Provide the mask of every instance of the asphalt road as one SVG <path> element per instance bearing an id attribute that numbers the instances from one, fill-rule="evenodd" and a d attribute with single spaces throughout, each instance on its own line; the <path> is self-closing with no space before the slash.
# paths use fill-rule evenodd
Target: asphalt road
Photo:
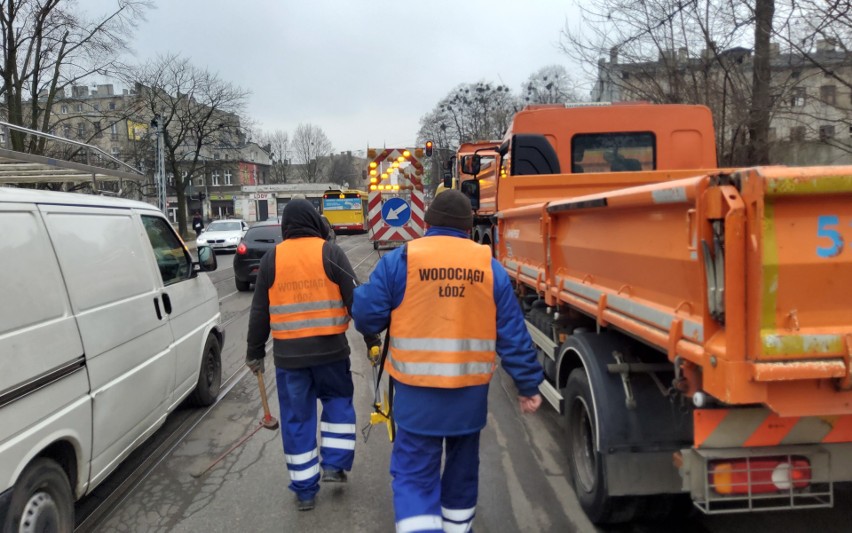
<path id="1" fill-rule="evenodd" d="M 203 476 L 195 477 L 231 446 L 256 428 L 262 414 L 258 388 L 253 376 L 246 373 L 229 393 L 116 509 L 98 531 L 166 532 L 228 531 L 393 532 L 394 524 L 389 469 L 390 444 L 383 427 L 375 426 L 367 443 L 359 436 L 354 467 L 347 484 L 322 487 L 313 512 L 297 512 L 282 453 L 280 432 L 262 429 Z M 561 445 L 565 438 L 564 420 L 545 403 L 535 415 L 522 415 L 518 409 L 515 387 L 501 370 L 491 384 L 489 421 L 481 440 L 480 492 L 474 528 L 476 532 L 586 532 L 603 531 L 622 532 L 691 531 L 767 533 L 772 532 L 852 532 L 852 491 L 841 487 L 834 510 L 709 517 L 696 514 L 669 524 L 642 523 L 601 530 L 589 523 L 579 507 L 570 483 L 566 458 Z M 230 255 L 219 255 L 219 271 L 210 274 L 219 289 L 223 319 L 228 323 L 223 357 L 223 376 L 242 371 L 250 293 L 237 293 L 233 283 Z M 348 334 L 352 352 L 352 364 L 359 432 L 368 419 L 372 399 L 371 376 L 363 340 L 351 327 Z M 365 236 L 340 236 L 337 241 L 346 251 L 360 279 L 365 281 L 379 257 Z M 278 416 L 274 374 L 268 357 L 266 379 L 273 415 Z"/>

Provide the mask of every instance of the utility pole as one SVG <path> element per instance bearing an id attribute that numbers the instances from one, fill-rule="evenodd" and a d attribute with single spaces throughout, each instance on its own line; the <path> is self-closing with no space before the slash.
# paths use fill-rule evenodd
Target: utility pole
<path id="1" fill-rule="evenodd" d="M 151 121 L 151 126 L 155 128 L 156 140 L 156 144 L 155 155 L 156 159 L 155 180 L 157 185 L 158 197 L 158 207 L 168 218 L 167 185 L 165 175 L 164 148 L 164 132 L 162 126 L 162 117 L 157 113 Z"/>

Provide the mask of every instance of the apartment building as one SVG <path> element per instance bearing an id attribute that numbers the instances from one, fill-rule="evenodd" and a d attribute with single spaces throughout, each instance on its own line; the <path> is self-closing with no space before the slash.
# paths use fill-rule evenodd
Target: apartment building
<path id="1" fill-rule="evenodd" d="M 771 87 L 773 104 L 769 135 L 771 163 L 795 166 L 852 164 L 852 59 L 842 46 L 830 40 L 817 41 L 816 48 L 808 53 L 782 53 L 778 44 L 772 46 L 771 63 L 772 78 Z M 695 55 L 683 48 L 677 51 L 662 51 L 656 61 L 635 61 L 619 62 L 618 50 L 612 49 L 609 60 L 601 59 L 598 65 L 598 77 L 591 95 L 594 101 L 645 101 L 661 103 L 695 103 L 707 105 L 713 112 L 717 133 L 717 145 L 721 165 L 738 164 L 744 156 L 744 147 L 748 133 L 748 119 L 753 63 L 752 50 L 745 48 L 734 48 L 722 51 L 704 50 Z"/>

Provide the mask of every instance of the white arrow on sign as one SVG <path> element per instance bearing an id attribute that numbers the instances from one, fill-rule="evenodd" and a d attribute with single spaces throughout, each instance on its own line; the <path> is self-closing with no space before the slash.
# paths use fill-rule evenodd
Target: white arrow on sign
<path id="1" fill-rule="evenodd" d="M 389 220 L 395 220 L 399 218 L 399 214 L 409 207 L 408 204 L 402 204 L 399 208 L 395 209 L 389 208 L 387 218 Z"/>

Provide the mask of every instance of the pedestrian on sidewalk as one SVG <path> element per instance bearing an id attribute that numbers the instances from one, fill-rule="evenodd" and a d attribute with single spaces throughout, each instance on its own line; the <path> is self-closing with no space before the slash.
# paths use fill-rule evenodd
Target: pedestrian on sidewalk
<path id="1" fill-rule="evenodd" d="M 395 388 L 393 415 L 398 427 L 390 464 L 397 532 L 471 530 L 478 495 L 479 437 L 486 423 L 488 386 L 499 354 L 503 366 L 518 387 L 520 410 L 525 413 L 535 412 L 542 402 L 537 387 L 544 379 L 509 278 L 502 266 L 492 258 L 490 248 L 469 240 L 473 214 L 469 200 L 458 190 L 447 190 L 434 198 L 424 217 L 429 228 L 424 236 L 381 257 L 368 283 L 356 288 L 352 312 L 356 328 L 364 334 L 377 334 L 389 327 L 389 350 L 385 366 Z M 443 474 L 440 465 L 445 451 Z"/>
<path id="2" fill-rule="evenodd" d="M 192 226 L 196 234 L 197 239 L 203 231 L 203 221 L 200 213 L 197 210 L 194 214 L 192 221 Z"/>
<path id="3" fill-rule="evenodd" d="M 350 369 L 350 350 L 345 333 L 348 327 L 353 290 L 357 283 L 354 272 L 343 250 L 333 243 L 325 241 L 327 234 L 319 215 L 309 201 L 298 199 L 289 202 L 282 213 L 281 222 L 283 241 L 261 258 L 249 319 L 246 363 L 253 372 L 264 371 L 265 345 L 271 330 L 285 459 L 291 481 L 289 488 L 297 494 L 298 510 L 313 510 L 322 468 L 322 482 L 345 483 L 353 462 L 356 434 L 356 419 L 353 404 L 354 389 Z M 321 442 L 317 450 L 317 399 L 323 406 L 320 426 Z M 370 338 L 371 344 L 378 344 L 377 338 Z"/>

